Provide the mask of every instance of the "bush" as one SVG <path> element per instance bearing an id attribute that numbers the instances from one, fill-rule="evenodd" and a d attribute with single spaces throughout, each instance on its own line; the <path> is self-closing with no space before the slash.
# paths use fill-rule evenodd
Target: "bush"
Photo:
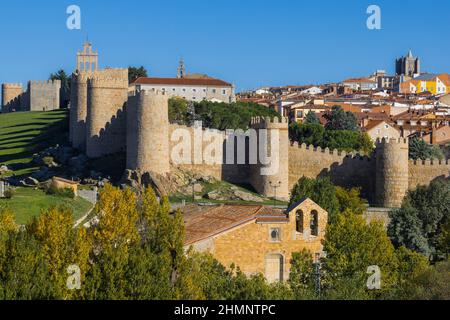
<path id="1" fill-rule="evenodd" d="M 4 193 L 4 197 L 7 199 L 12 199 L 15 194 L 15 190 L 11 188 L 7 189 Z"/>
<path id="2" fill-rule="evenodd" d="M 73 199 L 75 198 L 75 194 L 73 190 L 74 189 L 68 188 L 61 189 L 53 186 L 49 186 L 46 191 L 46 192 L 48 195 L 52 195 L 60 197 L 70 198 Z"/>

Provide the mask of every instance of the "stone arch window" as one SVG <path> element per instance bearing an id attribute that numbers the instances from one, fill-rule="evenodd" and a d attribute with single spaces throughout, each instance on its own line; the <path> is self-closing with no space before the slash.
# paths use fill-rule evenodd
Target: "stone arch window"
<path id="1" fill-rule="evenodd" d="M 304 233 L 304 214 L 302 210 L 298 210 L 296 213 L 296 231 L 299 233 Z"/>
<path id="2" fill-rule="evenodd" d="M 318 213 L 316 210 L 312 210 L 311 213 L 310 219 L 310 223 L 311 235 L 314 236 L 318 236 L 319 232 L 318 219 Z"/>
<path id="3" fill-rule="evenodd" d="M 269 283 L 279 282 L 284 280 L 284 259 L 283 255 L 279 254 L 268 254 L 265 259 L 265 276 L 266 278 Z"/>

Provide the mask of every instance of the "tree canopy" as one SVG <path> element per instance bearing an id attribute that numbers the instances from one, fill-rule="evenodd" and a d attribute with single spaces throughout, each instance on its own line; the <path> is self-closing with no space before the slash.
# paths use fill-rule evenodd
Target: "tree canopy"
<path id="1" fill-rule="evenodd" d="M 138 67 L 134 67 L 130 66 L 128 69 L 128 75 L 129 83 L 133 82 L 135 80 L 140 77 L 148 77 L 148 73 L 146 69 L 142 66 Z"/>
<path id="2" fill-rule="evenodd" d="M 442 151 L 439 147 L 431 145 L 420 139 L 416 137 L 409 139 L 409 157 L 414 160 L 418 160 L 437 159 L 441 160 L 445 157 Z"/>
<path id="3" fill-rule="evenodd" d="M 388 229 L 389 235 L 396 246 L 403 246 L 423 254 L 435 260 L 446 258 L 449 253 L 449 246 L 448 238 L 450 214 L 450 181 L 441 179 L 433 182 L 428 187 L 420 186 L 415 190 L 408 193 L 400 209 L 395 210 L 390 213 L 391 222 Z"/>

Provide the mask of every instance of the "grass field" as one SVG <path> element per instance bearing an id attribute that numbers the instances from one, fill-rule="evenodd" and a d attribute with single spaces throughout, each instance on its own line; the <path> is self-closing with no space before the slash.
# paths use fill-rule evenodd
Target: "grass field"
<path id="1" fill-rule="evenodd" d="M 91 210 L 92 204 L 85 200 L 79 197 L 73 199 L 51 195 L 47 195 L 44 191 L 31 188 L 17 188 L 12 199 L 9 200 L 5 199 L 0 199 L 0 205 L 1 207 L 5 206 L 12 210 L 16 217 L 16 223 L 21 224 L 25 224 L 31 221 L 34 216 L 39 216 L 43 209 L 48 209 L 54 206 L 58 206 L 63 205 L 73 210 L 75 220 L 79 219 Z"/>
<path id="2" fill-rule="evenodd" d="M 67 109 L 47 112 L 21 112 L 0 114 L 0 164 L 6 164 L 12 170 L 12 174 L 19 176 L 29 174 L 39 169 L 31 162 L 33 154 L 55 145 L 63 143 L 67 141 L 68 127 L 68 118 Z"/>

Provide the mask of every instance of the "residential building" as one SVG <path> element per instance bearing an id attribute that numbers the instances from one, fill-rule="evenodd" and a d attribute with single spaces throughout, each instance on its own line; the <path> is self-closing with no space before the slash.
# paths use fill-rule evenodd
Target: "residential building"
<path id="1" fill-rule="evenodd" d="M 236 101 L 234 85 L 218 79 L 210 78 L 147 78 L 142 77 L 138 78 L 130 84 L 130 90 L 158 90 L 165 93 L 170 96 L 183 98 L 189 101 L 199 102 L 205 100 L 216 102 L 220 102 L 231 103 Z"/>
<path id="2" fill-rule="evenodd" d="M 417 94 L 429 92 L 433 95 L 442 95 L 450 93 L 450 75 L 446 73 L 437 75 L 435 74 L 424 74 L 408 81 L 401 83 L 400 87 L 401 89 L 401 93 L 413 94 Z"/>

